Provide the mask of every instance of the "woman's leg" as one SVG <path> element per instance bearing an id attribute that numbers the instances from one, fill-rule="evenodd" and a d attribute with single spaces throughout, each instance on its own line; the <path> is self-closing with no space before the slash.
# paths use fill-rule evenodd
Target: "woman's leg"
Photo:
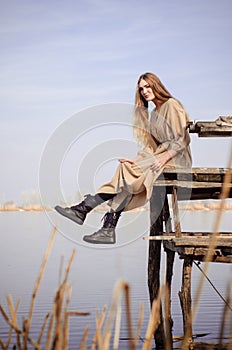
<path id="1" fill-rule="evenodd" d="M 122 211 L 110 211 L 105 214 L 103 218 L 103 224 L 101 228 L 97 231 L 90 235 L 84 235 L 83 240 L 89 243 L 98 244 L 114 244 L 116 241 L 115 232 L 115 228 Z"/>
<path id="2" fill-rule="evenodd" d="M 127 191 L 128 190 L 123 189 L 122 191 L 118 193 L 113 197 L 111 202 L 110 204 L 111 210 L 116 211 L 114 212 L 123 211 L 126 206 L 127 206 L 130 201 L 132 197 L 132 194 Z"/>
<path id="3" fill-rule="evenodd" d="M 125 190 L 124 190 L 118 194 L 115 195 L 111 203 L 111 210 L 103 216 L 103 224 L 101 228 L 97 231 L 90 235 L 84 235 L 83 240 L 89 243 L 98 244 L 113 244 L 116 242 L 116 238 L 115 229 L 118 222 L 120 216 L 124 209 L 130 201 L 132 196 L 132 195 Z"/>
<path id="4" fill-rule="evenodd" d="M 55 208 L 57 212 L 66 217 L 81 225 L 83 224 L 87 214 L 94 208 L 105 201 L 112 200 L 111 205 L 112 211 L 117 212 L 123 210 L 128 203 L 129 203 L 132 196 L 127 190 L 131 189 L 131 191 L 135 193 L 139 193 L 144 187 L 144 175 L 138 167 L 131 166 L 131 164 L 125 163 L 120 163 L 118 167 L 112 180 L 108 183 L 100 187 L 97 194 L 93 196 L 87 195 L 84 201 L 70 208 L 63 208 L 57 205 Z M 110 193 L 115 192 L 117 193 Z"/>
<path id="5" fill-rule="evenodd" d="M 113 198 L 116 194 L 101 193 L 99 193 L 95 195 L 86 195 L 84 200 L 80 203 L 76 205 L 70 207 L 63 208 L 59 206 L 56 206 L 55 209 L 58 213 L 81 225 L 83 224 L 86 217 L 89 212 L 96 207 L 104 202 L 109 200 Z"/>

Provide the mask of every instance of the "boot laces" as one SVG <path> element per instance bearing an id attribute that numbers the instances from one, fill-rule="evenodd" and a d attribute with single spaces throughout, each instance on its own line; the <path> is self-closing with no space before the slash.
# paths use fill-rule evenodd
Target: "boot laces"
<path id="1" fill-rule="evenodd" d="M 71 209 L 75 210 L 84 211 L 88 208 L 85 206 L 85 202 L 83 200 L 82 202 L 78 204 L 71 207 Z"/>
<path id="2" fill-rule="evenodd" d="M 71 207 L 71 209 L 76 210 L 82 211 L 91 210 L 92 208 L 92 206 L 87 205 L 88 200 L 91 198 L 91 195 L 87 194 L 88 195 L 84 195 L 84 200 L 78 204 Z"/>
<path id="3" fill-rule="evenodd" d="M 105 228 L 112 227 L 116 226 L 117 221 L 120 215 L 120 213 L 114 212 L 110 212 L 106 213 L 102 218 L 101 221 L 103 221 L 103 227 Z"/>

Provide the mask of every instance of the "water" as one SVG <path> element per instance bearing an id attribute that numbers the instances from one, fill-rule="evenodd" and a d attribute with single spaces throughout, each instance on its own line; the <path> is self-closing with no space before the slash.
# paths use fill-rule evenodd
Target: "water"
<path id="1" fill-rule="evenodd" d="M 59 272 L 62 259 L 65 268 L 74 248 L 76 252 L 75 257 L 69 276 L 69 283 L 72 287 L 70 310 L 90 312 L 90 316 L 74 316 L 70 318 L 70 334 L 69 349 L 78 349 L 86 326 L 90 326 L 90 331 L 88 337 L 88 345 L 90 346 L 95 330 L 95 323 L 96 309 L 100 313 L 105 305 L 111 305 L 112 292 L 116 282 L 122 277 L 130 284 L 133 324 L 135 329 L 137 322 L 140 302 L 144 303 L 144 320 L 140 336 L 144 338 L 148 321 L 150 308 L 147 284 L 147 264 L 148 242 L 137 236 L 138 226 L 131 218 L 137 213 L 133 213 L 121 220 L 129 220 L 131 227 L 131 232 L 135 232 L 135 236 L 129 238 L 130 244 L 126 244 L 125 238 L 119 237 L 121 244 L 118 248 L 97 249 L 86 245 L 76 244 L 74 234 L 78 235 L 78 230 L 89 230 L 99 219 L 99 213 L 91 213 L 90 224 L 86 228 L 78 226 L 66 219 L 58 218 L 56 213 L 49 213 L 50 217 L 41 212 L 0 212 L 1 229 L 0 236 L 1 240 L 0 277 L 1 284 L 0 303 L 8 311 L 6 296 L 10 293 L 15 304 L 20 297 L 21 303 L 18 314 L 18 321 L 21 327 L 23 316 L 27 317 L 32 293 L 54 223 L 57 219 L 63 233 L 68 232 L 69 240 L 62 233 L 57 233 L 55 240 L 36 300 L 31 336 L 37 339 L 39 331 L 46 313 L 52 310 L 53 301 L 59 282 Z M 193 334 L 204 333 L 210 333 L 206 337 L 198 339 L 207 342 L 217 341 L 220 329 L 220 325 L 224 304 L 206 280 L 205 282 L 200 301 L 199 311 L 193 326 Z M 174 271 L 172 293 L 172 316 L 174 320 L 174 336 L 182 336 L 182 318 L 178 296 L 181 284 L 182 261 L 176 256 Z M 185 212 L 181 216 L 183 230 L 211 230 L 215 219 L 215 213 L 203 211 Z M 225 298 L 228 285 L 231 281 L 231 268 L 230 264 L 211 263 L 207 275 Z M 231 231 L 231 210 L 224 213 L 221 227 L 221 231 Z M 201 273 L 194 264 L 192 280 L 192 294 L 193 298 Z M 8 326 L 0 314 L 0 336 L 6 343 L 8 332 Z M 127 337 L 124 305 L 123 301 L 121 338 Z M 140 214 L 140 221 L 147 224 L 148 216 L 146 211 Z M 120 340 L 120 350 L 128 347 L 127 341 Z M 165 266 L 165 257 L 163 253 L 161 275 L 164 276 Z M 227 321 L 224 336 L 229 337 L 229 321 Z M 118 236 L 123 235 L 119 227 Z M 141 234 L 147 235 L 148 231 Z"/>

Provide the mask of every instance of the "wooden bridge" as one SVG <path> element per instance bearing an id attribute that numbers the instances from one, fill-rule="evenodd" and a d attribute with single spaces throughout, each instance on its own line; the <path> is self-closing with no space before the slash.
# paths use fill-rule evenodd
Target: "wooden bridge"
<path id="1" fill-rule="evenodd" d="M 191 279 L 192 265 L 194 261 L 205 261 L 227 263 L 232 263 L 232 232 L 182 232 L 179 211 L 179 201 L 184 200 L 220 199 L 221 210 L 223 210 L 223 204 L 226 198 L 232 198 L 232 167 L 229 168 L 203 168 L 181 169 L 166 169 L 159 179 L 155 183 L 153 195 L 150 201 L 150 217 L 151 223 L 150 232 L 150 236 L 144 238 L 149 240 L 148 279 L 148 284 L 151 304 L 157 297 L 160 290 L 160 275 L 161 243 L 166 253 L 166 286 L 168 290 L 168 315 L 166 321 L 162 318 L 162 309 L 160 317 L 161 321 L 154 335 L 157 349 L 166 349 L 167 342 L 172 345 L 172 329 L 173 321 L 171 315 L 171 287 L 173 271 L 174 258 L 176 252 L 183 260 L 182 285 L 179 294 L 183 318 L 183 326 L 184 338 L 187 339 L 187 350 L 193 342 L 191 315 Z M 189 133 L 197 133 L 199 137 L 232 137 L 232 117 L 220 117 L 214 122 L 205 122 L 189 123 Z"/>

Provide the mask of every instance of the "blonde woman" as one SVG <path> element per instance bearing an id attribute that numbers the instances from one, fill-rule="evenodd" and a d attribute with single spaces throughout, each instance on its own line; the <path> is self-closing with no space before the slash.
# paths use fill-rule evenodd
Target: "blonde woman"
<path id="1" fill-rule="evenodd" d="M 136 90 L 135 107 L 134 129 L 138 142 L 143 148 L 134 159 L 121 158 L 119 165 L 112 180 L 100 187 L 95 195 L 87 195 L 83 201 L 75 206 L 63 208 L 59 206 L 55 207 L 56 211 L 68 218 L 81 225 L 83 224 L 87 214 L 94 208 L 104 202 L 109 200 L 110 211 L 106 213 L 104 217 L 103 226 L 97 231 L 92 234 L 83 237 L 84 241 L 95 244 L 114 244 L 116 241 L 115 229 L 119 218 L 122 212 L 143 206 L 151 197 L 154 183 L 162 172 L 164 168 L 171 167 L 179 168 L 182 167 L 191 167 L 190 139 L 186 126 L 189 119 L 181 103 L 171 95 L 156 75 L 152 73 L 145 73 L 139 77 Z M 153 103 L 155 107 L 150 116 L 148 108 L 149 103 Z"/>

